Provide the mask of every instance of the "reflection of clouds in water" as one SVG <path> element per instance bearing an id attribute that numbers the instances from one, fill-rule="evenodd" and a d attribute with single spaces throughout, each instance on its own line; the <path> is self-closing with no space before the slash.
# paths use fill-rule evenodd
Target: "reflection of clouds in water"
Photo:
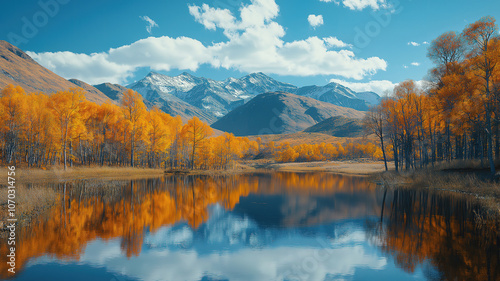
<path id="1" fill-rule="evenodd" d="M 352 276 L 357 268 L 366 268 L 378 270 L 383 269 L 387 263 L 386 258 L 377 256 L 373 251 L 368 252 L 364 247 L 365 233 L 358 228 L 353 230 L 350 224 L 337 239 L 320 238 L 316 241 L 317 247 L 305 246 L 292 247 L 284 245 L 291 237 L 282 238 L 283 241 L 276 241 L 280 246 L 262 249 L 248 248 L 241 248 L 236 251 L 226 251 L 212 252 L 203 254 L 194 249 L 187 251 L 162 248 L 143 250 L 140 256 L 129 259 L 121 255 L 120 242 L 115 240 L 110 242 L 96 241 L 89 244 L 80 262 L 103 267 L 112 272 L 144 280 L 199 280 L 205 275 L 232 280 L 281 280 L 286 279 L 297 280 L 324 280 L 326 276 L 338 278 Z M 168 239 L 170 233 L 174 238 L 183 232 L 183 228 L 179 228 L 179 233 L 175 234 L 170 228 L 165 228 L 156 233 L 149 235 L 145 239 L 149 241 L 161 240 L 161 234 L 167 234 L 162 237 Z M 169 242 L 178 243 L 178 239 L 173 239 Z M 326 246 L 328 249 L 322 249 L 318 246 Z M 292 236 L 298 236 L 297 232 L 293 232 Z M 225 241 L 231 240 L 226 236 Z M 232 235 L 230 231 L 225 233 Z"/>
<path id="2" fill-rule="evenodd" d="M 256 228 L 256 224 L 245 217 L 243 218 L 231 215 L 221 206 L 217 204 L 210 209 L 210 217 L 203 227 L 205 231 L 206 239 L 209 243 L 221 243 L 228 239 L 229 244 L 237 244 L 247 240 L 247 233 Z"/>
<path id="3" fill-rule="evenodd" d="M 169 245 L 186 246 L 192 244 L 193 236 L 193 230 L 185 225 L 180 227 L 163 227 L 151 234 L 146 237 L 145 241 L 145 245 L 153 248 L 165 246 Z"/>
<path id="4" fill-rule="evenodd" d="M 148 280 L 199 280 L 207 273 L 212 276 L 227 278 L 231 280 L 280 280 L 292 276 L 303 276 L 305 280 L 324 280 L 326 275 L 343 276 L 353 275 L 357 267 L 367 267 L 373 269 L 382 269 L 386 264 L 386 258 L 366 254 L 364 248 L 360 245 L 356 246 L 328 250 L 329 257 L 310 266 L 307 262 L 318 255 L 318 249 L 283 247 L 263 250 L 245 249 L 235 253 L 223 253 L 201 256 L 192 250 L 188 252 L 180 251 L 174 252 L 166 250 L 162 251 L 151 251 L 144 253 L 138 258 L 127 259 L 120 256 L 110 257 L 103 263 L 99 264 L 111 271 L 132 277 Z M 107 246 L 120 250 L 119 242 Z M 314 268 L 314 271 L 307 272 L 304 268 Z"/>

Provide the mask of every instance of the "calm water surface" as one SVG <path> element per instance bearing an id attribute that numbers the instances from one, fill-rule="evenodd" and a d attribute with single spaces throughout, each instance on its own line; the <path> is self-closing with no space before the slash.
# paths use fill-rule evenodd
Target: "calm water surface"
<path id="1" fill-rule="evenodd" d="M 266 173 L 223 177 L 187 176 L 130 181 L 117 181 L 101 184 L 85 181 L 49 186 L 60 194 L 58 203 L 29 227 L 18 230 L 17 268 L 19 272 L 12 280 L 176 280 L 458 280 L 498 280 L 500 267 L 498 224 L 478 219 L 481 212 L 480 208 L 462 197 L 421 191 L 387 190 L 362 178 L 319 173 Z M 0 265 L 1 277 L 6 278 L 6 266 L 4 262 Z M 1 257 L 6 255 L 6 243 L 2 240 Z"/>

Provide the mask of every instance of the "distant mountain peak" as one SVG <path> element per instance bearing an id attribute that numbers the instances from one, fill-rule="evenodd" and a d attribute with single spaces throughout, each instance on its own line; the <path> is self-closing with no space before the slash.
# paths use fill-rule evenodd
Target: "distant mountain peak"
<path id="1" fill-rule="evenodd" d="M 148 77 L 160 75 L 163 75 L 156 72 L 152 71 L 151 71 L 145 76 Z"/>
<path id="2" fill-rule="evenodd" d="M 255 73 L 251 73 L 246 76 L 253 77 L 268 78 L 269 78 L 273 79 L 272 78 L 262 72 L 253 72 Z"/>
<path id="3" fill-rule="evenodd" d="M 176 76 L 178 77 L 194 77 L 193 75 L 187 72 L 183 72 L 180 74 Z"/>

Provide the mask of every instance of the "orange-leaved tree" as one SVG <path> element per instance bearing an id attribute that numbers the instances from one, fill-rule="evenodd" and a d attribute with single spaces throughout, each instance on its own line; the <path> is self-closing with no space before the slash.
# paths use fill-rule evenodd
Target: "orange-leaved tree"
<path id="1" fill-rule="evenodd" d="M 185 139 L 189 145 L 191 149 L 190 164 L 191 168 L 195 168 L 195 159 L 196 151 L 207 138 L 213 134 L 213 129 L 207 124 L 201 121 L 198 117 L 195 116 L 186 123 L 182 129 L 182 134 Z"/>
<path id="2" fill-rule="evenodd" d="M 132 90 L 128 89 L 128 90 L 124 92 L 121 100 L 121 104 L 122 110 L 124 117 L 125 134 L 128 136 L 130 145 L 130 165 L 134 167 L 135 152 L 137 141 L 141 139 L 144 133 L 143 126 L 145 121 L 145 117 L 147 110 L 142 97 L 140 94 Z"/>
<path id="3" fill-rule="evenodd" d="M 82 90 L 77 88 L 67 91 L 63 91 L 53 94 L 49 99 L 49 107 L 53 112 L 56 119 L 59 125 L 64 167 L 65 171 L 67 168 L 67 148 L 68 142 L 73 130 L 80 120 L 80 108 L 85 100 Z"/>

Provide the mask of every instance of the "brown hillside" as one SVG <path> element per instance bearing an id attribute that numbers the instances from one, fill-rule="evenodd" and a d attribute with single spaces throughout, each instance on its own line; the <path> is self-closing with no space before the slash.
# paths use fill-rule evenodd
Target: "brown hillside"
<path id="1" fill-rule="evenodd" d="M 103 83 L 98 85 L 94 85 L 94 87 L 101 91 L 103 93 L 109 98 L 115 101 L 119 102 L 124 93 L 128 88 L 122 86 L 117 84 L 105 83 Z"/>
<path id="2" fill-rule="evenodd" d="M 106 95 L 101 91 L 93 86 L 82 81 L 77 79 L 71 79 L 67 80 L 79 87 L 84 89 L 89 95 L 94 95 L 97 97 L 103 97 L 101 102 L 97 102 L 100 104 L 106 101 L 109 101 L 110 99 L 106 97 Z"/>
<path id="3" fill-rule="evenodd" d="M 3 40 L 0 40 L 0 90 L 10 84 L 20 86 L 27 92 L 44 92 L 48 94 L 63 90 L 67 90 L 71 88 L 76 88 L 74 84 L 40 65 L 20 49 Z M 88 100 L 101 104 L 109 99 L 100 91 L 91 91 L 86 94 Z M 87 92 L 89 90 L 84 88 Z"/>
<path id="4" fill-rule="evenodd" d="M 304 130 L 304 132 L 317 133 L 321 133 L 329 135 L 336 137 L 360 137 L 364 135 L 364 131 L 361 119 L 349 118 L 342 116 L 334 116 L 318 123 Z"/>
<path id="5" fill-rule="evenodd" d="M 278 134 L 285 134 L 298 132 L 318 123 L 333 116 L 342 116 L 359 119 L 363 117 L 364 113 L 356 110 L 335 105 L 310 98 L 282 92 L 277 92 L 273 93 L 267 93 L 259 95 L 247 103 L 233 110 L 216 122 L 212 124 L 214 128 L 232 133 L 238 136 L 253 135 Z"/>

